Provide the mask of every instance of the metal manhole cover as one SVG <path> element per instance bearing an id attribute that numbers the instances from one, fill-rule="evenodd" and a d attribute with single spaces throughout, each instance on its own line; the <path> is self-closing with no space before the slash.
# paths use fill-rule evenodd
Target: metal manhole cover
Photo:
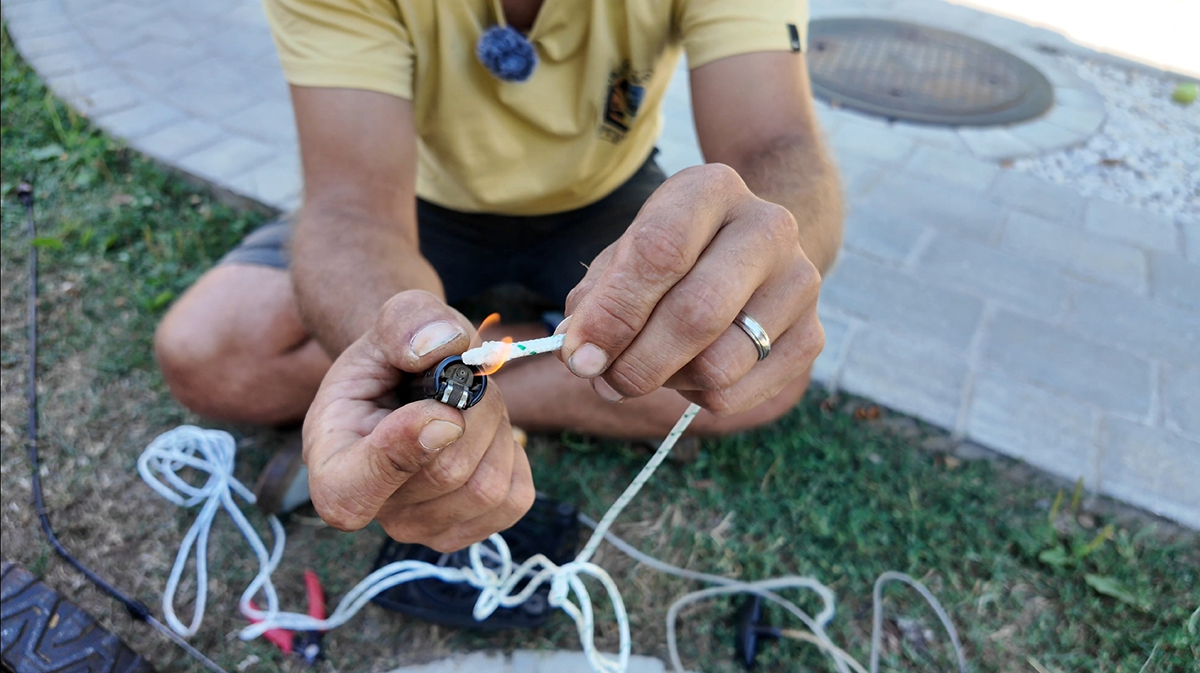
<path id="1" fill-rule="evenodd" d="M 814 94 L 830 103 L 894 119 L 934 124 L 979 126 L 1010 123 L 1033 118 L 1047 111 L 1053 103 L 1053 87 L 1039 71 L 1018 57 L 996 47 L 963 35 L 908 23 L 874 19 L 827 19 L 810 22 L 808 59 Z"/>

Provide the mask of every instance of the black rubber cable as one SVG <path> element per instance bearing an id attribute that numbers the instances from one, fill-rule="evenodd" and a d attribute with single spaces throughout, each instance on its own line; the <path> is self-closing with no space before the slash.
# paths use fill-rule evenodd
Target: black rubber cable
<path id="1" fill-rule="evenodd" d="M 31 485 L 33 505 L 42 530 L 56 553 L 90 581 L 96 587 L 123 605 L 133 619 L 149 624 L 180 646 L 189 654 L 210 669 L 224 673 L 224 670 L 172 631 L 156 620 L 146 605 L 125 595 L 73 556 L 59 540 L 51 524 L 45 505 L 40 476 L 38 449 L 37 344 L 37 247 L 34 243 L 37 237 L 34 209 L 33 187 L 29 182 L 21 182 L 18 188 L 18 197 L 25 209 L 29 244 L 28 339 L 27 402 L 28 409 L 27 434 L 28 453 L 31 466 Z"/>
<path id="2" fill-rule="evenodd" d="M 71 555 L 62 544 L 53 529 L 46 511 L 40 477 L 38 450 L 37 346 L 37 247 L 33 243 L 36 238 L 36 227 L 33 211 L 33 197 L 32 186 L 26 182 L 19 184 L 18 196 L 26 211 L 29 242 L 28 348 L 27 400 L 28 406 L 27 441 L 32 473 L 31 477 L 33 505 L 43 531 L 57 554 L 74 567 L 99 589 L 121 603 L 133 618 L 144 622 L 150 614 L 149 608 L 142 603 L 126 596 Z"/>

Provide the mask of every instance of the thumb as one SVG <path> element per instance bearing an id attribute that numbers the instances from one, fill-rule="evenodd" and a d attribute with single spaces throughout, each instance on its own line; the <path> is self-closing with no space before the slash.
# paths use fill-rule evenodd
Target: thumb
<path id="1" fill-rule="evenodd" d="M 363 438 L 344 430 L 350 441 L 343 449 L 332 452 L 310 467 L 309 483 L 312 502 L 323 520 L 339 530 L 357 530 L 367 525 L 391 496 L 443 450 L 462 437 L 465 425 L 463 415 L 455 408 L 428 399 L 406 405 L 390 413 Z M 325 439 L 333 444 L 339 440 L 335 435 Z M 325 411 L 337 414 L 335 404 Z"/>

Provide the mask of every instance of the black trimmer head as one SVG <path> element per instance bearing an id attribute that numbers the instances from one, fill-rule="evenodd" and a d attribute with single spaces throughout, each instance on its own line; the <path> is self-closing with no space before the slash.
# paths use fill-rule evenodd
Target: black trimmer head
<path id="1" fill-rule="evenodd" d="M 372 601 L 382 607 L 423 620 L 456 628 L 498 630 L 539 627 L 547 621 L 552 611 L 548 602 L 549 584 L 543 584 L 524 604 L 511 608 L 499 608 L 486 620 L 478 623 L 471 614 L 480 592 L 468 584 L 451 584 L 432 578 L 404 583 L 377 595 Z M 539 552 L 560 566 L 574 559 L 579 535 L 579 527 L 576 508 L 571 504 L 554 501 L 539 494 L 529 512 L 511 528 L 500 533 L 510 548 L 514 564 L 519 564 Z M 402 543 L 386 538 L 375 561 L 374 570 L 394 561 L 417 560 L 440 566 L 460 567 L 470 564 L 466 549 L 450 554 L 444 554 L 423 545 Z M 516 593 L 523 589 L 523 584 L 517 587 Z"/>

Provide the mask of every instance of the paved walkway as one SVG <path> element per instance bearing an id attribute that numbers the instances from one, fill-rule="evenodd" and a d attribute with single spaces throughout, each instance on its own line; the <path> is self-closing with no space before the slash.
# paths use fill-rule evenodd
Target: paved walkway
<path id="1" fill-rule="evenodd" d="M 1079 44 L 1169 71 L 1200 77 L 1200 51 L 1195 44 L 1195 27 L 1200 25 L 1200 3 L 1176 0 L 1140 0 L 1134 5 L 1125 0 L 950 0 L 951 2 L 1018 19 L 1024 22 L 1054 29 L 1063 33 Z"/>
<path id="2" fill-rule="evenodd" d="M 890 16 L 973 34 L 1018 52 L 1043 70 L 1056 86 L 1057 107 L 1037 122 L 990 130 L 939 130 L 884 122 L 821 106 L 820 112 L 844 174 L 849 205 L 845 254 L 827 283 L 821 302 L 829 346 L 816 364 L 816 378 L 829 386 L 866 396 L 1067 478 L 1083 477 L 1087 486 L 1200 528 L 1200 221 L 1178 222 L 1081 196 L 1071 189 L 1001 169 L 996 161 L 1081 142 L 1104 122 L 1103 101 L 1088 84 L 1058 69 L 1033 47 L 1075 48 L 1059 34 L 938 0 L 813 0 L 814 16 Z M 59 94 L 112 133 L 127 138 L 133 147 L 230 192 L 282 209 L 298 205 L 300 188 L 295 134 L 287 94 L 258 0 L 6 0 L 2 8 L 19 49 Z M 667 105 L 663 163 L 673 170 L 701 161 L 691 127 L 685 77 L 677 77 Z"/>

